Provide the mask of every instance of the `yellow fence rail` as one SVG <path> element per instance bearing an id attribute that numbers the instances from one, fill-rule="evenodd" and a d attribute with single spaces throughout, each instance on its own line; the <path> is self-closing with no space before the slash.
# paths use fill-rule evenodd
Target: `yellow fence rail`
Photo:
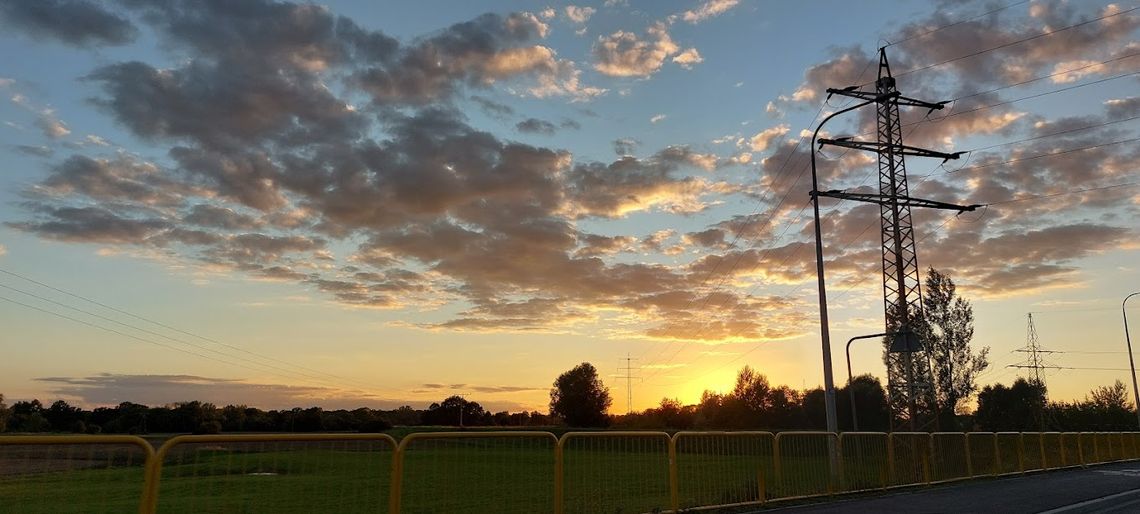
<path id="1" fill-rule="evenodd" d="M 0 436 L 0 508 L 30 513 L 137 511 L 141 514 L 207 512 L 305 512 L 322 511 L 403 514 L 438 512 L 470 513 L 553 512 L 557 514 L 604 512 L 670 512 L 708 510 L 808 497 L 931 484 L 989 476 L 1012 475 L 1140 458 L 1140 432 L 929 433 L 688 431 L 674 433 L 642 431 L 569 432 L 560 437 L 541 431 L 411 433 L 398 442 L 386 434 L 285 434 L 177 436 L 156 446 L 136 436 Z"/>

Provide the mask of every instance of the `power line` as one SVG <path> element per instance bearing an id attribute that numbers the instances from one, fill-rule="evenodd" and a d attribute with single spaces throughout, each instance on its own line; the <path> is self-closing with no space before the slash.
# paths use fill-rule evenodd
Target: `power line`
<path id="1" fill-rule="evenodd" d="M 962 114 L 966 114 L 1011 103 L 1027 99 L 1034 98 L 1057 93 L 1104 82 L 1136 74 L 1137 73 L 1132 73 L 1123 75 L 1099 80 L 1059 89 L 1054 91 L 1033 95 L 1000 103 L 955 113 L 938 119 L 940 120 L 952 116 Z M 989 92 L 995 91 L 1029 83 L 1047 78 L 1070 73 L 1088 68 L 1094 66 L 1096 66 L 1133 57 L 1139 54 L 1131 54 L 1125 56 L 1109 59 L 1100 63 L 1086 65 L 1043 76 L 990 90 Z M 1110 18 L 1117 15 L 1126 13 L 1135 10 L 1135 8 L 1126 11 L 1105 16 L 1097 20 L 1093 20 L 1089 22 L 1075 24 L 1071 26 L 1049 32 L 1048 34 L 1039 35 L 1031 37 L 1018 41 L 1010 43 L 975 53 L 974 55 L 977 55 L 1009 46 L 1041 37 L 1057 32 L 1059 32 L 1073 28 L 1102 19 Z M 729 272 L 727 272 L 715 288 L 705 295 L 702 305 L 707 306 L 711 299 L 713 293 L 719 290 L 728 279 L 728 278 L 738 265 L 743 258 L 745 252 L 739 252 L 733 264 L 730 268 Z M 707 276 L 716 271 L 724 260 L 718 260 L 714 265 L 710 273 L 706 275 L 706 280 L 701 283 L 707 281 Z M 954 101 L 987 93 L 984 91 L 962 96 L 954 100 Z M 924 68 L 925 69 L 931 68 L 948 62 L 969 57 L 970 56 L 964 56 L 959 58 L 946 61 L 942 63 L 931 65 Z M 683 343 L 682 345 L 670 358 L 670 362 L 677 356 L 684 347 Z M 736 238 L 730 246 L 732 248 L 743 233 L 743 230 L 738 232 Z M 781 174 L 788 161 L 794 153 L 794 149 L 785 161 L 783 166 L 781 168 Z M 996 9 L 986 14 L 989 14 L 1018 4 L 1015 3 L 1002 8 Z M 969 20 L 962 20 L 964 21 L 940 28 L 932 32 L 958 24 L 962 23 Z M 782 238 L 782 233 L 773 241 L 773 245 Z M 900 76 L 905 74 L 914 72 L 920 70 L 911 70 L 900 74 Z M 797 148 L 803 140 L 802 136 L 797 142 Z M 915 125 L 930 120 L 922 120 L 922 121 L 910 124 Z M 1064 131 L 1061 133 L 1067 133 L 1082 129 L 1075 129 L 1077 130 Z M 765 224 L 766 226 L 771 220 L 771 214 Z M 791 191 L 791 187 L 789 190 L 784 196 L 785 199 Z M 1042 137 L 1031 138 L 1028 140 L 1039 139 L 1046 136 L 1040 136 Z M 771 211 L 773 213 L 777 212 L 779 206 Z M 665 350 L 664 349 L 656 354 L 659 355 L 663 354 Z M 1119 121 L 1102 124 L 1101 126 L 1113 123 L 1121 122 Z M 802 176 L 802 170 L 800 176 L 797 176 L 796 183 Z M 710 322 L 704 325 L 705 328 L 712 323 Z M 819 115 L 819 112 L 816 113 L 816 119 Z M 923 35 L 917 35 L 913 37 L 919 37 Z M 784 202 L 782 198 L 780 205 Z M 1007 202 L 998 202 L 1002 204 Z M 762 257 L 759 261 L 763 261 Z M 1066 194 L 1072 194 L 1072 192 Z"/>
<path id="2" fill-rule="evenodd" d="M 760 228 L 770 225 L 776 214 L 801 180 L 808 168 L 808 163 L 806 159 L 804 165 L 796 175 L 794 180 L 775 207 L 768 211 L 768 216 Z M 798 149 L 807 138 L 802 134 L 781 164 L 773 181 L 773 187 L 767 191 L 776 191 L 780 178 L 784 176 L 784 171 Z M 701 309 L 706 308 L 713 294 L 720 290 L 743 258 L 744 252 L 739 252 L 730 269 L 712 290 L 705 294 Z M 781 239 L 789 226 L 797 223 L 807 206 L 806 203 L 797 214 L 795 220 L 790 222 L 781 233 L 772 242 L 772 247 Z M 701 281 L 702 288 L 712 274 L 715 273 L 723 261 L 719 259 Z M 742 226 L 726 249 L 730 250 L 734 248 L 745 232 Z M 809 123 L 809 128 L 822 113 L 824 109 L 828 104 L 826 98 Z M 874 61 L 869 59 L 856 80 L 861 80 L 862 76 L 869 70 Z M 746 220 L 755 216 L 763 202 L 761 198 L 753 210 L 745 219 Z M 655 359 L 664 353 L 673 342 L 670 342 L 655 355 Z M 684 310 L 689 310 L 695 299 L 689 299 Z M 759 241 L 759 229 L 756 238 L 749 249 L 755 248 L 755 243 Z M 767 257 L 768 250 L 766 250 L 760 261 Z M 702 331 L 712 322 L 702 325 Z M 649 352 L 648 350 L 640 355 L 644 358 Z M 682 342 L 682 348 L 677 351 L 674 356 L 685 346 Z"/>
<path id="3" fill-rule="evenodd" d="M 86 310 L 82 309 L 53 300 L 40 295 L 2 284 L 0 284 L 0 288 L 6 289 L 21 294 L 77 312 L 108 322 L 154 336 L 160 337 L 171 341 L 225 357 L 235 359 L 255 365 L 273 369 L 282 372 L 287 373 L 292 377 L 303 377 L 317 380 L 318 377 L 259 362 L 246 358 L 227 354 L 217 350 L 132 325 Z"/>
<path id="4" fill-rule="evenodd" d="M 264 372 L 263 370 L 198 353 L 175 346 L 166 344 L 120 331 L 76 318 L 47 309 L 28 304 L 2 296 L 0 296 L 0 300 L 4 301 L 64 319 L 90 327 L 116 334 L 150 344 L 198 357 L 259 372 Z"/>
<path id="5" fill-rule="evenodd" d="M 934 173 L 927 176 L 956 174 L 962 172 L 969 171 L 1039 159 L 1044 158 L 1049 158 L 1073 153 L 1140 141 L 1140 137 L 1139 137 L 1073 148 L 1040 154 L 1024 157 L 1020 157 L 1003 161 L 986 163 L 952 170 L 948 170 L 942 173 Z"/>
<path id="6" fill-rule="evenodd" d="M 953 117 L 972 113 L 1001 106 L 1007 105 L 1026 100 L 1038 98 L 1050 95 L 1082 88 L 1128 77 L 1140 74 L 1140 72 L 1133 71 L 1105 78 L 1095 80 L 1044 92 L 1018 98 L 977 107 L 969 110 L 956 112 L 940 117 L 935 118 L 935 121 L 941 121 Z M 925 119 L 907 124 L 912 125 L 928 122 Z"/>
<path id="7" fill-rule="evenodd" d="M 1122 119 L 1109 121 L 1096 124 L 1075 128 L 1063 130 L 1051 133 L 987 146 L 975 148 L 967 151 L 967 153 L 979 152 L 980 151 L 1038 140 L 1093 129 L 1140 119 L 1140 115 Z"/>
<path id="8" fill-rule="evenodd" d="M 1105 65 L 1110 63 L 1127 59 L 1140 55 L 1140 51 L 1102 61 L 1084 65 L 1045 75 L 1038 76 L 1018 82 L 986 90 L 964 95 L 950 100 L 950 102 L 956 102 L 965 99 L 1004 90 L 1059 76 L 1067 75 L 1074 72 Z"/>
<path id="9" fill-rule="evenodd" d="M 224 347 L 253 356 L 342 381 L 353 382 L 348 379 L 265 355 L 250 351 L 240 347 L 200 335 L 147 318 L 70 291 L 65 290 L 9 270 L 0 268 L 0 273 L 5 274 L 48 289 L 98 306 L 165 329 Z M 371 385 L 360 383 L 369 387 L 375 387 Z"/>
<path id="10" fill-rule="evenodd" d="M 917 34 L 905 38 L 896 42 L 891 42 L 883 47 L 888 47 L 901 44 L 911 40 L 924 37 L 938 32 L 953 27 L 982 18 L 1009 8 L 1028 3 L 1031 0 L 1022 0 L 997 8 L 991 10 L 975 16 L 945 25 Z"/>
<path id="11" fill-rule="evenodd" d="M 1074 190 L 1050 194 L 1038 195 L 1027 197 L 1010 199 L 1001 201 L 991 202 L 985 203 L 980 205 L 990 206 L 1028 201 L 1032 201 L 1069 195 L 1097 191 L 1119 188 L 1134 187 L 1140 185 L 1140 181 L 1097 187 Z"/>
<path id="12" fill-rule="evenodd" d="M 1023 43 L 1049 36 L 1086 25 L 1133 12 L 1140 8 L 1140 6 L 1122 11 L 1119 11 L 1090 20 L 1081 22 L 1064 27 L 1045 31 L 1045 32 L 1010 42 L 986 49 L 970 53 L 962 56 L 923 66 L 895 74 L 896 78 L 913 73 L 929 69 L 968 58 L 974 57 L 998 50 L 1014 46 Z"/>

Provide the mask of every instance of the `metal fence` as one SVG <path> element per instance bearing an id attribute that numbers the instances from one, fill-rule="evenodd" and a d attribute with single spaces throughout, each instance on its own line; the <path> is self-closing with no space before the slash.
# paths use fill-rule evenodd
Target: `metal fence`
<path id="1" fill-rule="evenodd" d="M 136 436 L 0 436 L 0 512 L 87 513 L 269 512 L 278 513 L 323 511 L 373 513 L 672 512 L 757 504 L 792 499 L 1032 472 L 1140 458 L 1140 432 L 1092 433 L 1002 433 L 750 432 L 569 432 L 559 438 L 550 432 L 527 431 L 411 433 L 399 442 L 385 434 L 297 434 L 177 436 L 156 446 Z"/>

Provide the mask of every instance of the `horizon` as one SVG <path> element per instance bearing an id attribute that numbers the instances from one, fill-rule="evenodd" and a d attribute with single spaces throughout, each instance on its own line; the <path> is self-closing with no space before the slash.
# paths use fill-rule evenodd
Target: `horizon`
<path id="1" fill-rule="evenodd" d="M 1140 145 L 1136 144 L 1140 103 L 1140 12 L 1113 2 L 873 2 L 839 16 L 816 14 L 826 6 L 722 0 L 653 2 L 517 3 L 512 13 L 494 3 L 444 2 L 431 6 L 255 1 L 234 3 L 75 1 L 87 23 L 56 1 L 0 4 L 0 46 L 10 58 L 0 80 L 6 170 L 0 212 L 0 321 L 5 329 L 0 391 L 8 401 L 55 398 L 80 406 L 190 401 L 270 407 L 418 408 L 459 393 L 493 411 L 547 411 L 553 379 L 580 362 L 592 362 L 613 395 L 612 414 L 626 412 L 624 369 L 634 368 L 633 411 L 655 407 L 663 397 L 694 405 L 704 390 L 726 392 L 744 365 L 799 391 L 823 386 L 806 142 L 821 118 L 851 104 L 825 90 L 867 83 L 884 44 L 901 94 L 949 105 L 941 112 L 904 109 L 905 144 L 964 154 L 958 160 L 906 159 L 914 196 L 987 207 L 965 214 L 914 209 L 918 264 L 950 275 L 976 316 L 973 349 L 992 349 L 978 385 L 1013 382 L 1022 372 L 1029 312 L 1047 357 L 1050 401 L 1072 401 L 1119 379 L 1129 385 L 1120 301 L 1140 288 Z M 884 329 L 878 214 L 871 205 L 821 200 L 836 387 L 846 383 L 844 341 Z M 819 152 L 820 189 L 872 190 L 875 159 L 828 146 Z M 853 345 L 853 373 L 885 378 L 881 343 Z M 875 111 L 865 109 L 828 123 L 827 137 L 866 137 Z M 1136 298 L 1127 311 L 1140 320 Z"/>

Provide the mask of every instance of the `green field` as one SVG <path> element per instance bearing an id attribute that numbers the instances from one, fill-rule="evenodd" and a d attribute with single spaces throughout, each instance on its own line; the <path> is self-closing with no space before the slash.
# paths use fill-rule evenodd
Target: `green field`
<path id="1" fill-rule="evenodd" d="M 158 498 L 158 513 L 193 513 L 388 512 L 394 449 L 384 441 L 277 442 L 211 442 L 176 445 L 164 458 Z M 964 437 L 897 438 L 890 467 L 884 437 L 850 438 L 843 446 L 841 475 L 833 482 L 828 471 L 826 438 L 808 435 L 784 438 L 777 468 L 771 437 L 704 435 L 679 438 L 676 446 L 678 497 L 681 508 L 744 503 L 849 490 L 877 489 L 883 486 L 961 478 L 967 471 Z M 403 464 L 401 504 L 403 513 L 514 513 L 553 512 L 555 503 L 556 461 L 552 437 L 418 439 L 407 448 Z M 136 513 L 143 491 L 144 473 L 141 450 L 78 445 L 58 447 L 9 447 L 0 448 L 0 512 L 41 513 Z M 664 436 L 596 436 L 567 439 L 563 459 L 563 504 L 566 513 L 632 513 L 668 510 L 670 503 L 668 443 Z M 1000 467 L 995 466 L 992 435 L 984 434 L 969 451 L 976 474 L 1016 471 L 1019 465 L 1040 467 L 1040 439 L 1018 441 L 1009 435 L 997 438 Z M 1054 443 L 1046 455 L 1060 455 L 1060 446 Z"/>

